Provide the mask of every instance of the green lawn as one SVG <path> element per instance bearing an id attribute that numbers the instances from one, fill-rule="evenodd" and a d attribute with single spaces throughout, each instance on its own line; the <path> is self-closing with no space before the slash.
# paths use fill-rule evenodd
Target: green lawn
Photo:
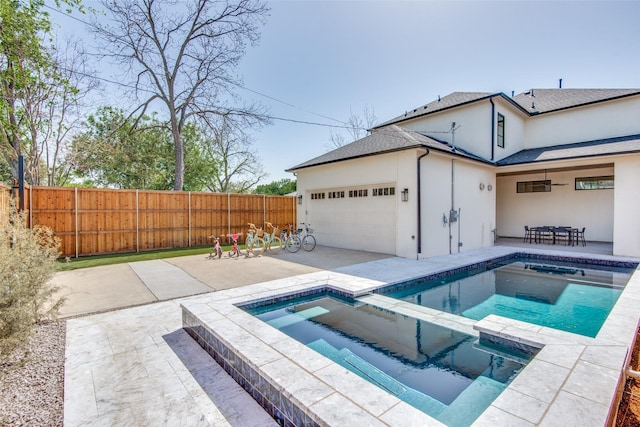
<path id="1" fill-rule="evenodd" d="M 198 247 L 171 249 L 133 253 L 129 253 L 102 255 L 76 258 L 70 258 L 68 262 L 64 259 L 58 260 L 58 270 L 64 271 L 90 267 L 132 262 L 137 261 L 152 260 L 175 257 L 192 255 L 209 254 L 211 250 L 211 246 Z M 222 245 L 223 251 L 227 251 L 231 250 L 231 245 Z"/>

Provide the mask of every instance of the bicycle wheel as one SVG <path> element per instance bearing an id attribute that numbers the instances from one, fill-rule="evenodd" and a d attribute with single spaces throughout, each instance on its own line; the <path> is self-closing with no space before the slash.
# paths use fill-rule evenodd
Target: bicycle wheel
<path id="1" fill-rule="evenodd" d="M 298 235 L 292 235 L 286 240 L 285 244 L 285 248 L 288 252 L 293 253 L 298 252 L 301 246 L 301 241 Z"/>
<path id="2" fill-rule="evenodd" d="M 280 238 L 278 237 L 273 237 L 269 243 L 268 249 L 270 253 L 275 255 L 279 253 L 282 247 L 282 242 Z"/>
<path id="3" fill-rule="evenodd" d="M 303 238 L 302 243 L 302 247 L 303 247 L 305 251 L 311 251 L 315 248 L 316 244 L 316 240 L 314 236 L 312 235 L 307 235 Z"/>
<path id="4" fill-rule="evenodd" d="M 262 255 L 266 249 L 266 244 L 263 238 L 257 237 L 252 243 L 250 248 L 247 249 L 256 257 Z"/>

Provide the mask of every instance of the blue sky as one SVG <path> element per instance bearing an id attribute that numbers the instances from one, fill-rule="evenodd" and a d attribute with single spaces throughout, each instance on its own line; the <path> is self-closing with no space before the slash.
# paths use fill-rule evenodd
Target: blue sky
<path id="1" fill-rule="evenodd" d="M 249 48 L 238 69 L 247 90 L 238 90 L 243 99 L 260 101 L 274 117 L 339 126 L 338 120 L 346 121 L 352 110 L 358 114 L 366 104 L 373 107 L 379 123 L 455 91 L 520 92 L 533 88 L 556 88 L 561 77 L 565 88 L 640 88 L 640 1 L 343 1 L 269 1 L 271 10 L 258 45 Z M 274 120 L 272 125 L 254 133 L 255 146 L 269 175 L 266 181 L 295 177 L 283 170 L 329 151 L 330 127 Z M 258 95 L 253 90 L 283 102 Z"/>

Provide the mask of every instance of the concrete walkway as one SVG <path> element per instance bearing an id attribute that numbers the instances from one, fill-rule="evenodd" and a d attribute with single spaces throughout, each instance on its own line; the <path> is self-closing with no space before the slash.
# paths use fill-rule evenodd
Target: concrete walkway
<path id="1" fill-rule="evenodd" d="M 388 255 L 318 246 L 313 252 L 308 253 L 302 250 L 293 254 L 283 251 L 276 255 L 266 255 L 259 257 L 249 257 L 230 258 L 226 255 L 220 259 L 210 259 L 205 255 L 199 255 L 97 267 L 59 272 L 50 282 L 60 288 L 59 296 L 63 296 L 66 300 L 60 311 L 60 317 L 65 318 L 119 309 L 219 290 L 227 289 L 324 270 L 328 270 L 389 257 Z"/>

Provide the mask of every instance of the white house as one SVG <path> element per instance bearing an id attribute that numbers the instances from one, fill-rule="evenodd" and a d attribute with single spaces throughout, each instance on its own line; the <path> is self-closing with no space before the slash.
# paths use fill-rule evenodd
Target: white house
<path id="1" fill-rule="evenodd" d="M 406 112 L 373 128 L 369 136 L 288 169 L 296 175 L 299 198 L 298 221 L 311 223 L 318 241 L 324 245 L 385 253 L 410 258 L 422 258 L 494 245 L 494 230 L 503 237 L 524 237 L 524 226 L 551 225 L 584 228 L 587 241 L 612 242 L 614 255 L 640 257 L 640 89 L 534 89 L 516 96 L 494 93 L 457 92 Z"/>

